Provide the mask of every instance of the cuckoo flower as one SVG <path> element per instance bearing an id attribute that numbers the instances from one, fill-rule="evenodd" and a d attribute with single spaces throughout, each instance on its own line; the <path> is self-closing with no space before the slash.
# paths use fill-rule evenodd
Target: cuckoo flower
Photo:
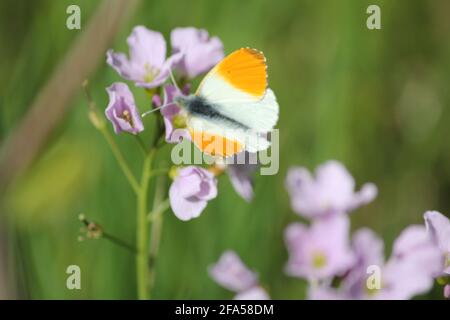
<path id="1" fill-rule="evenodd" d="M 176 28 L 171 33 L 171 40 L 172 48 L 174 53 L 182 53 L 183 55 L 182 59 L 177 64 L 177 69 L 185 76 L 189 78 L 193 78 L 200 74 L 205 72 L 212 68 L 216 64 L 223 59 L 224 55 L 222 42 L 216 37 L 209 38 L 208 32 L 202 29 L 198 29 L 191 27 L 185 28 Z"/>
<path id="2" fill-rule="evenodd" d="M 238 294 L 235 297 L 236 300 L 267 300 L 269 298 L 265 290 L 259 286 L 257 274 L 246 267 L 235 252 L 229 250 L 224 252 L 217 263 L 209 268 L 210 276 L 218 283 L 225 288 Z"/>
<path id="3" fill-rule="evenodd" d="M 143 26 L 136 26 L 127 40 L 129 48 L 129 58 L 123 53 L 115 53 L 111 48 L 107 53 L 107 63 L 114 69 L 124 78 L 134 82 L 138 86 L 148 88 L 153 88 L 161 85 L 170 76 L 170 68 L 181 59 L 182 54 L 174 54 L 166 60 L 166 42 L 161 33 L 147 29 Z"/>
<path id="4" fill-rule="evenodd" d="M 245 200 L 249 203 L 253 198 L 254 194 L 253 189 L 253 175 L 259 166 L 255 164 L 231 164 L 227 166 L 227 172 L 234 190 Z"/>
<path id="5" fill-rule="evenodd" d="M 198 217 L 205 208 L 209 200 L 214 199 L 217 195 L 217 182 L 212 173 L 202 168 L 194 166 L 189 166 L 178 170 L 177 174 L 169 190 L 169 198 L 171 207 L 175 215 L 181 220 L 186 221 Z"/>
<path id="6" fill-rule="evenodd" d="M 446 284 L 448 285 L 445 285 L 444 290 L 444 294 L 445 298 L 450 299 L 450 284 Z"/>
<path id="7" fill-rule="evenodd" d="M 144 129 L 139 112 L 135 104 L 134 98 L 126 83 L 116 82 L 106 89 L 109 96 L 109 103 L 105 111 L 105 114 L 108 119 L 113 125 L 115 133 L 117 134 L 124 131 L 135 134 L 144 130 Z"/>
<path id="8" fill-rule="evenodd" d="M 345 292 L 343 292 L 337 289 L 333 288 L 330 287 L 325 284 L 321 284 L 323 285 L 315 286 L 310 286 L 308 289 L 308 293 L 307 293 L 309 301 L 310 300 L 347 300 L 351 299 L 351 297 L 346 295 Z"/>
<path id="9" fill-rule="evenodd" d="M 165 128 L 165 138 L 166 142 L 171 143 L 176 143 L 180 142 L 183 138 L 190 139 L 190 135 L 188 130 L 186 128 L 186 116 L 178 105 L 176 105 L 173 101 L 176 95 L 180 94 L 177 88 L 173 85 L 168 85 L 164 87 L 164 97 L 162 102 L 161 99 L 158 95 L 153 96 L 153 103 L 156 107 L 165 106 L 160 111 L 163 117 Z M 182 94 L 189 94 L 190 85 L 186 85 L 182 90 Z"/>
<path id="10" fill-rule="evenodd" d="M 337 289 L 324 286 L 312 287 L 309 293 L 310 299 L 389 299 L 402 300 L 407 299 L 430 290 L 433 284 L 433 277 L 441 266 L 442 258 L 430 237 L 423 226 L 412 226 L 405 229 L 395 241 L 392 254 L 389 260 L 384 264 L 382 253 L 382 240 L 368 230 L 357 231 L 353 241 L 353 247 L 356 257 L 356 263 L 342 281 L 341 287 Z M 368 287 L 368 283 L 376 279 L 372 277 L 379 277 L 372 285 L 378 283 L 376 287 Z M 378 271 L 368 272 L 370 266 L 378 267 Z"/>
<path id="11" fill-rule="evenodd" d="M 371 183 L 366 183 L 359 192 L 355 192 L 355 182 L 353 178 L 342 164 L 336 161 L 329 161 L 317 168 L 315 177 L 313 177 L 307 169 L 299 167 L 290 169 L 287 176 L 286 185 L 288 191 L 290 195 L 291 205 L 295 212 L 308 218 L 314 218 L 323 217 L 353 210 L 362 205 L 370 202 L 376 197 L 377 191 L 376 186 Z"/>
<path id="12" fill-rule="evenodd" d="M 215 159 L 215 164 L 208 169 L 217 176 L 225 172 L 226 172 L 234 189 L 238 195 L 248 202 L 252 201 L 254 193 L 253 191 L 254 175 L 259 166 L 257 162 L 257 153 L 250 153 L 245 151 L 237 154 L 237 155 L 224 159 L 220 158 Z"/>
<path id="13" fill-rule="evenodd" d="M 443 270 L 443 272 L 450 276 L 450 220 L 445 216 L 439 212 L 435 211 L 427 211 L 424 215 L 426 226 L 429 233 L 432 237 L 435 243 L 443 255 L 445 264 Z"/>
<path id="14" fill-rule="evenodd" d="M 366 285 L 366 281 L 368 275 L 367 271 L 370 266 L 376 266 L 380 268 L 384 265 L 384 241 L 376 235 L 372 230 L 365 228 L 355 232 L 352 239 L 352 248 L 356 258 L 355 263 L 347 274 L 343 283 L 344 290 L 351 296 L 356 297 L 360 297 L 365 295 L 369 292 Z"/>
<path id="15" fill-rule="evenodd" d="M 245 201 L 250 202 L 253 198 L 254 194 L 253 190 L 254 178 L 255 173 L 259 166 L 257 162 L 257 153 L 241 152 L 234 156 L 226 159 L 223 165 L 223 169 L 225 169 L 230 179 L 232 185 L 235 190 Z"/>
<path id="16" fill-rule="evenodd" d="M 270 298 L 268 294 L 262 287 L 258 286 L 256 286 L 245 291 L 238 293 L 234 298 L 234 300 L 269 300 Z"/>
<path id="17" fill-rule="evenodd" d="M 354 261 L 354 256 L 351 250 L 349 242 L 349 221 L 347 216 L 343 215 L 339 215 L 328 218 L 315 221 L 309 228 L 301 223 L 294 223 L 288 226 L 285 232 L 285 237 L 289 255 L 289 260 L 286 267 L 286 272 L 293 276 L 301 277 L 313 280 L 318 280 L 332 277 L 343 273 L 353 265 Z"/>
<path id="18" fill-rule="evenodd" d="M 434 280 L 434 276 L 440 271 L 443 259 L 424 226 L 412 225 L 405 229 L 394 242 L 392 255 L 382 270 L 382 287 L 380 293 L 374 298 L 387 299 L 409 299 L 418 294 L 424 293 L 432 288 Z"/>

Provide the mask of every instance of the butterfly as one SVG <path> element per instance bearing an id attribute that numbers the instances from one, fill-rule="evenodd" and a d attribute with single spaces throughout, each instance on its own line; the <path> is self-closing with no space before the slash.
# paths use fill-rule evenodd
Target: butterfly
<path id="1" fill-rule="evenodd" d="M 193 142 L 201 151 L 212 156 L 221 157 L 230 157 L 242 151 L 252 152 L 252 153 L 267 149 L 270 145 L 267 135 L 274 127 L 278 120 L 279 107 L 275 96 L 272 90 L 268 88 L 266 59 L 263 53 L 255 49 L 247 48 L 241 48 L 228 55 L 220 62 L 204 77 L 195 93 L 188 96 L 177 96 L 173 101 L 184 110 L 187 115 L 186 123 Z"/>

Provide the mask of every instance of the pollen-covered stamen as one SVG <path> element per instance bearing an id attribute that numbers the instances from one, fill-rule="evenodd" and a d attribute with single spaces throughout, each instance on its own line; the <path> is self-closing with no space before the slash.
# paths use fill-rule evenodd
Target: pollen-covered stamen
<path id="1" fill-rule="evenodd" d="M 323 252 L 319 251 L 315 252 L 313 254 L 312 264 L 314 268 L 319 269 L 323 268 L 327 263 L 327 258 Z"/>
<path id="2" fill-rule="evenodd" d="M 147 63 L 146 63 L 144 67 L 145 69 L 144 81 L 148 83 L 152 82 L 156 77 L 159 73 L 161 71 L 157 68 L 153 67 Z"/>
<path id="3" fill-rule="evenodd" d="M 119 117 L 126 121 L 130 124 L 131 127 L 135 127 L 133 125 L 133 120 L 129 111 L 128 110 L 124 110 L 120 116 Z"/>

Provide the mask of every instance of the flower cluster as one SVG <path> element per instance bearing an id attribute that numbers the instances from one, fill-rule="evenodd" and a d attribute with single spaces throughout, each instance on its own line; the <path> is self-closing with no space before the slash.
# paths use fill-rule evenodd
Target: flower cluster
<path id="1" fill-rule="evenodd" d="M 136 26 L 127 40 L 129 48 L 129 56 L 123 53 L 116 53 L 112 49 L 107 52 L 107 62 L 121 77 L 134 83 L 137 87 L 141 87 L 159 92 L 169 77 L 172 69 L 187 79 L 191 79 L 207 71 L 223 58 L 223 47 L 221 42 L 217 37 L 210 38 L 206 31 L 193 28 L 177 28 L 172 31 L 171 38 L 172 54 L 167 58 L 167 48 L 166 42 L 162 34 L 156 31 L 150 30 L 143 26 Z M 107 117 L 113 124 L 116 133 L 124 131 L 135 134 L 143 130 L 142 122 L 132 94 L 125 83 L 115 83 L 107 89 L 110 98 L 110 102 L 106 112 Z M 165 94 L 171 101 L 175 93 L 173 88 L 165 88 Z M 187 87 L 185 94 L 190 91 Z"/>
<path id="2" fill-rule="evenodd" d="M 286 187 L 290 196 L 293 211 L 310 220 L 309 225 L 298 222 L 290 224 L 285 231 L 285 239 L 289 257 L 285 270 L 287 275 L 307 280 L 309 284 L 308 299 L 408 299 L 430 290 L 434 283 L 434 278 L 444 285 L 444 296 L 450 298 L 450 220 L 437 211 L 429 211 L 424 214 L 425 225 L 412 225 L 403 230 L 394 243 L 391 256 L 385 261 L 383 240 L 368 228 L 363 228 L 350 235 L 350 223 L 348 212 L 370 202 L 377 196 L 377 188 L 371 183 L 366 183 L 358 193 L 354 191 L 355 181 L 343 165 L 335 161 L 330 161 L 318 167 L 314 178 L 305 168 L 292 168 L 287 174 Z M 257 283 L 255 274 L 247 269 L 233 252 L 227 251 L 210 271 L 212 278 L 224 287 L 239 293 L 251 287 L 261 290 Z M 257 299 L 259 295 L 247 297 L 244 293 L 244 299 Z M 267 297 L 265 290 L 263 297 Z"/>
<path id="3" fill-rule="evenodd" d="M 349 213 L 374 200 L 377 195 L 377 187 L 371 183 L 364 184 L 359 191 L 355 191 L 355 181 L 343 165 L 336 161 L 330 161 L 318 167 L 314 174 L 301 167 L 291 168 L 287 174 L 286 187 L 289 194 L 292 210 L 303 218 L 307 219 L 308 223 L 294 222 L 285 229 L 285 241 L 289 256 L 285 269 L 287 275 L 304 279 L 309 283 L 308 294 L 309 299 L 407 299 L 427 291 L 433 286 L 435 278 L 444 286 L 444 296 L 450 297 L 450 220 L 437 211 L 429 211 L 424 214 L 425 225 L 413 225 L 405 228 L 394 242 L 390 258 L 385 258 L 383 240 L 368 228 L 359 229 L 351 235 Z M 179 95 L 189 95 L 192 79 L 208 71 L 224 57 L 223 45 L 217 37 L 210 37 L 206 31 L 194 28 L 175 28 L 170 35 L 171 52 L 168 56 L 166 42 L 162 34 L 137 25 L 128 38 L 129 55 L 108 50 L 107 63 L 124 79 L 145 90 L 150 95 L 152 108 L 160 108 L 160 119 L 166 130 L 158 136 L 169 144 L 175 144 L 192 137 L 186 127 L 186 112 L 176 102 Z M 170 206 L 176 217 L 183 221 L 199 217 L 209 201 L 218 196 L 217 177 L 223 173 L 227 173 L 236 192 L 248 202 L 253 198 L 253 175 L 258 165 L 230 159 L 233 164 L 218 162 L 207 168 L 196 166 L 176 167 L 168 173 L 173 180 L 168 193 Z M 233 251 L 226 251 L 215 265 L 210 267 L 209 272 L 212 278 L 222 286 L 236 293 L 235 299 L 269 299 L 267 292 L 260 285 L 257 274 L 247 268 Z M 126 83 L 116 82 L 106 89 L 110 100 L 104 113 L 118 135 L 123 132 L 138 136 L 146 127 L 132 92 Z M 123 162 L 124 172 L 133 188 L 145 201 L 148 180 L 141 187 Z M 167 80 L 173 76 L 173 72 L 177 75 L 181 90 L 175 84 L 167 84 Z M 240 153 L 236 157 L 250 158 L 252 154 Z M 146 224 L 145 205 L 140 216 Z M 144 240 L 138 245 L 145 248 L 145 237 L 137 237 Z M 143 177 L 151 175 L 145 169 Z M 118 157 L 120 163 L 124 157 Z M 150 158 L 147 151 L 146 159 Z"/>
<path id="4" fill-rule="evenodd" d="M 130 54 L 118 53 L 111 49 L 107 53 L 107 62 L 123 79 L 133 82 L 137 87 L 144 88 L 152 96 L 151 100 L 154 108 L 164 106 L 160 111 L 165 127 L 165 141 L 170 144 L 180 143 L 184 139 L 191 140 L 190 135 L 186 127 L 186 113 L 173 101 L 177 95 L 188 95 L 190 91 L 190 80 L 208 71 L 224 57 L 223 43 L 216 37 L 210 37 L 207 31 L 191 27 L 183 28 L 175 28 L 170 34 L 171 54 L 168 56 L 166 42 L 162 34 L 156 31 L 150 30 L 143 26 L 135 26 L 127 40 Z M 184 221 L 198 217 L 206 206 L 208 201 L 214 199 L 217 194 L 217 183 L 216 176 L 224 172 L 228 173 L 233 186 L 239 195 L 247 201 L 251 200 L 253 196 L 253 186 L 252 177 L 255 165 L 227 165 L 219 163 L 208 169 L 194 166 L 173 169 L 171 176 L 174 180 L 170 188 L 169 196 L 172 210 L 179 219 Z M 112 124 L 116 134 L 123 132 L 137 135 L 144 130 L 143 120 L 133 95 L 126 83 L 116 82 L 107 88 L 109 103 L 105 112 L 107 118 Z M 176 85 L 166 83 L 173 71 L 177 74 L 179 83 L 183 85 L 180 93 Z"/>
<path id="5" fill-rule="evenodd" d="M 286 244 L 289 254 L 289 260 L 286 266 L 286 274 L 306 279 L 310 284 L 308 295 L 310 299 L 407 299 L 430 290 L 434 282 L 434 278 L 449 270 L 444 268 L 444 259 L 448 260 L 450 241 L 449 221 L 439 212 L 425 212 L 426 227 L 422 225 L 413 225 L 406 228 L 394 242 L 392 253 L 389 259 L 385 261 L 383 240 L 372 231 L 365 228 L 358 230 L 350 238 L 350 226 L 348 213 L 359 206 L 368 203 L 376 197 L 377 189 L 373 184 L 365 184 L 359 192 L 354 191 L 354 180 L 345 168 L 335 160 L 321 165 L 317 170 L 314 179 L 305 168 L 294 168 L 289 171 L 286 185 L 290 195 L 293 210 L 300 215 L 312 220 L 309 226 L 299 223 L 294 223 L 288 226 L 285 233 Z"/>

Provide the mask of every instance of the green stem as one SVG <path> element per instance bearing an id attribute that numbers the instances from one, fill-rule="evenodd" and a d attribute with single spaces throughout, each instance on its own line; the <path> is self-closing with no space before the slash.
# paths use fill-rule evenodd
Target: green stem
<path id="1" fill-rule="evenodd" d="M 153 205 L 152 213 L 150 216 L 152 222 L 151 231 L 151 237 L 148 263 L 149 269 L 149 290 L 150 295 L 154 286 L 155 279 L 156 263 L 162 232 L 163 221 L 163 217 L 162 213 L 167 209 L 168 204 L 168 200 L 164 201 L 165 189 L 165 177 L 160 177 L 156 182 L 156 187 Z"/>
<path id="2" fill-rule="evenodd" d="M 167 174 L 169 173 L 169 169 L 165 168 L 161 168 L 153 170 L 152 169 L 151 176 L 152 177 L 163 174 Z"/>
<path id="3" fill-rule="evenodd" d="M 97 107 L 91 96 L 88 85 L 88 81 L 86 78 L 82 85 L 84 89 L 88 103 L 89 111 L 88 115 L 90 120 L 94 126 L 102 133 L 104 137 L 107 141 L 111 148 L 113 153 L 128 181 L 135 193 L 138 193 L 139 186 L 122 153 L 118 147 L 114 139 L 106 127 L 104 119 L 102 118 L 97 110 Z"/>
<path id="4" fill-rule="evenodd" d="M 123 248 L 129 251 L 134 254 L 138 253 L 137 252 L 136 248 L 129 244 L 123 240 L 111 234 L 104 232 L 103 231 L 102 237 Z"/>
<path id="5" fill-rule="evenodd" d="M 157 217 L 165 212 L 170 206 L 169 199 L 167 199 L 160 203 L 160 204 L 156 209 L 156 210 L 149 213 L 148 215 L 148 219 L 151 224 Z"/>
<path id="6" fill-rule="evenodd" d="M 139 145 L 144 154 L 148 153 L 147 152 L 147 147 L 146 147 L 144 142 L 140 136 L 139 135 L 135 135 L 135 139 L 136 138 Z"/>
<path id="7" fill-rule="evenodd" d="M 140 188 L 137 182 L 122 153 L 118 147 L 115 141 L 108 130 L 105 126 L 104 126 L 99 129 L 107 141 L 111 148 L 113 153 L 119 164 L 123 172 L 129 183 L 134 191 L 134 192 L 138 193 Z"/>
<path id="8" fill-rule="evenodd" d="M 152 149 L 145 158 L 144 161 L 140 188 L 137 193 L 137 220 L 136 247 L 138 251 L 136 258 L 136 266 L 138 297 L 141 300 L 145 300 L 149 298 L 148 291 L 149 280 L 148 257 L 149 253 L 148 246 L 149 246 L 148 235 L 149 229 L 147 215 L 147 198 L 148 188 L 151 172 L 152 161 L 155 155 L 156 149 Z"/>

